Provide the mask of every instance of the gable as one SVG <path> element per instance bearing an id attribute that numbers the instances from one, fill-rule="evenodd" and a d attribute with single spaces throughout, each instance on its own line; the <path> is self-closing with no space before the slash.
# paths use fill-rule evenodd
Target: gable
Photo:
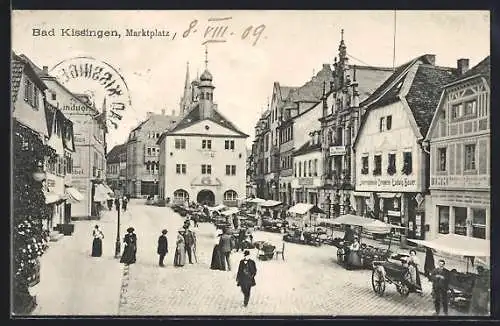
<path id="1" fill-rule="evenodd" d="M 244 137 L 240 134 L 213 121 L 208 119 L 204 119 L 182 129 L 169 132 L 169 135 L 204 135 L 208 136 L 213 135 L 221 136 Z"/>
<path id="2" fill-rule="evenodd" d="M 47 101 L 52 105 L 56 107 L 66 116 L 75 115 L 75 114 L 84 115 L 93 115 L 97 112 L 89 106 L 84 103 L 63 86 L 55 79 L 45 79 L 44 81 L 50 90 L 50 92 L 56 94 L 55 100 L 52 99 L 51 94 L 48 94 Z"/>

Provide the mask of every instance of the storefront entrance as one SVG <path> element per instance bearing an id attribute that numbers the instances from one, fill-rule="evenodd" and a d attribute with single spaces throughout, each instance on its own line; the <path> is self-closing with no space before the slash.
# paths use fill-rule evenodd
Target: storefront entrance
<path id="1" fill-rule="evenodd" d="M 204 205 L 213 206 L 215 205 L 215 196 L 213 192 L 209 190 L 202 190 L 198 193 L 197 198 L 197 202 Z"/>

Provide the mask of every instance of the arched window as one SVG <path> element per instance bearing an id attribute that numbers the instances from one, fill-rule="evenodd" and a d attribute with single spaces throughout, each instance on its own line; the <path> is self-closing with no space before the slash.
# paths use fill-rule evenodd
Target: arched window
<path id="1" fill-rule="evenodd" d="M 238 195 L 237 194 L 234 190 L 229 190 L 224 193 L 224 200 L 227 201 L 233 201 L 237 200 Z"/>
<path id="2" fill-rule="evenodd" d="M 182 189 L 179 189 L 174 192 L 174 201 L 179 202 L 184 202 L 188 200 L 189 200 L 189 196 L 188 192 Z"/>

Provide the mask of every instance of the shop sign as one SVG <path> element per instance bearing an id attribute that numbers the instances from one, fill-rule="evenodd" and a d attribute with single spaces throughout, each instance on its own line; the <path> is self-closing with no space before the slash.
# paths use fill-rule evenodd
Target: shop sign
<path id="1" fill-rule="evenodd" d="M 72 175 L 82 175 L 84 174 L 84 170 L 81 168 L 77 168 L 73 167 L 72 171 Z"/>
<path id="2" fill-rule="evenodd" d="M 314 182 L 313 183 L 313 178 L 298 178 L 298 182 L 299 186 L 312 186 Z"/>
<path id="3" fill-rule="evenodd" d="M 401 212 L 400 211 L 388 210 L 387 213 L 388 215 L 393 216 L 397 216 L 397 217 L 401 216 Z"/>
<path id="4" fill-rule="evenodd" d="M 364 180 L 360 180 L 359 183 L 360 186 L 364 186 L 387 187 L 416 187 L 417 183 L 416 179 L 405 177 L 396 177 L 392 178 L 380 178 Z"/>
<path id="5" fill-rule="evenodd" d="M 83 144 L 87 143 L 87 139 L 84 135 L 78 134 L 74 134 L 74 140 L 75 144 Z"/>
<path id="6" fill-rule="evenodd" d="M 345 155 L 346 153 L 346 147 L 344 146 L 330 146 L 329 149 L 329 154 L 330 156 L 339 155 Z"/>
<path id="7" fill-rule="evenodd" d="M 447 175 L 443 176 L 431 176 L 431 186 L 458 187 L 489 187 L 489 175 Z"/>

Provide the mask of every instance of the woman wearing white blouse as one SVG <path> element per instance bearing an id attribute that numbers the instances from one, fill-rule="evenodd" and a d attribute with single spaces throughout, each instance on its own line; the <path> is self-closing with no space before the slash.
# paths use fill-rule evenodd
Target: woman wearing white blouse
<path id="1" fill-rule="evenodd" d="M 101 257 L 102 255 L 102 240 L 104 236 L 98 225 L 95 225 L 95 227 L 93 231 L 93 236 L 92 253 L 92 257 Z"/>

